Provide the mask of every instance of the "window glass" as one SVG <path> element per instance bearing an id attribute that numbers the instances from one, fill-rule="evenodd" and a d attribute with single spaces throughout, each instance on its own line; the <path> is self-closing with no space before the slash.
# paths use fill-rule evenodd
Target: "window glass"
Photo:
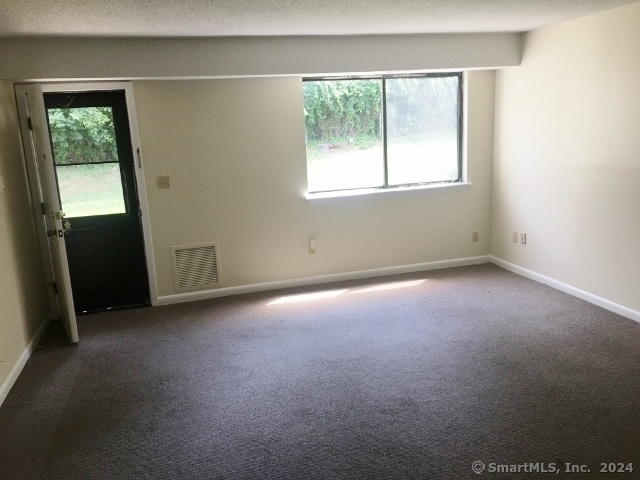
<path id="1" fill-rule="evenodd" d="M 461 74 L 441 74 L 390 76 L 367 78 L 305 80 L 303 84 L 307 149 L 308 188 L 310 193 L 363 188 L 383 188 L 444 182 L 459 182 L 461 178 Z"/>
<path id="2" fill-rule="evenodd" d="M 458 178 L 458 77 L 418 77 L 416 78 L 390 78 L 386 82 L 387 152 L 388 174 L 388 184 L 393 185 L 453 181 Z"/>
<path id="3" fill-rule="evenodd" d="M 85 107 L 83 108 L 51 108 L 47 110 L 61 205 L 63 210 L 68 218 L 110 214 L 126 213 L 121 174 L 117 151 L 112 107 Z"/>
<path id="4" fill-rule="evenodd" d="M 68 165 L 56 166 L 56 172 L 57 176 L 62 208 L 68 218 L 122 213 L 126 213 L 119 163 L 102 163 L 100 164 Z"/>
<path id="5" fill-rule="evenodd" d="M 305 104 L 305 118 L 307 142 L 308 189 L 312 192 L 384 186 L 384 166 L 381 124 L 382 96 L 380 79 L 321 81 L 304 82 L 303 89 Z"/>

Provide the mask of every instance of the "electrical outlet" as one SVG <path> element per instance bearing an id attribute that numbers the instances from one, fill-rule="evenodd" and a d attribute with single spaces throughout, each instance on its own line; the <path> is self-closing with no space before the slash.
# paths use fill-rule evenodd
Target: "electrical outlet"
<path id="1" fill-rule="evenodd" d="M 512 237 L 512 242 L 514 243 L 518 243 L 518 239 L 519 237 L 518 232 L 513 232 Z"/>
<path id="2" fill-rule="evenodd" d="M 472 232 L 472 242 L 478 242 L 479 237 L 479 233 L 477 232 Z"/>
<path id="3" fill-rule="evenodd" d="M 526 244 L 526 233 L 520 233 L 520 243 L 522 244 Z"/>

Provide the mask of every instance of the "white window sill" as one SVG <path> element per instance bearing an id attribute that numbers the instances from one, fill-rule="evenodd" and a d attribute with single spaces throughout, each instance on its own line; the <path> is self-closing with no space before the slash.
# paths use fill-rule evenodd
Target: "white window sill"
<path id="1" fill-rule="evenodd" d="M 310 193 L 306 195 L 306 199 L 312 204 L 331 203 L 354 200 L 359 200 L 384 197 L 390 197 L 425 194 L 440 192 L 449 192 L 467 189 L 472 184 L 469 182 L 459 182 L 457 183 L 435 184 L 406 187 L 388 188 L 383 189 L 379 188 L 358 189 L 315 193 Z"/>

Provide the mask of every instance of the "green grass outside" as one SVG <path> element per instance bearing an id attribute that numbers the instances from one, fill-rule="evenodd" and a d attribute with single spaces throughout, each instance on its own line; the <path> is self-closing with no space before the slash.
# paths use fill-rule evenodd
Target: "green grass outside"
<path id="1" fill-rule="evenodd" d="M 58 182 L 61 198 L 62 208 L 67 218 L 122 213 L 126 212 L 119 166 L 116 162 L 106 164 L 84 165 L 68 165 L 56 167 Z"/>
<path id="2" fill-rule="evenodd" d="M 345 138 L 331 139 L 334 141 L 307 141 L 308 188 L 310 192 L 348 189 L 378 187 L 384 185 L 384 165 L 382 141 L 373 137 L 356 137 L 351 139 Z M 455 180 L 458 174 L 457 138 L 455 131 L 442 131 L 428 134 L 416 133 L 388 138 L 387 156 L 389 180 L 389 185 L 397 185 Z"/>

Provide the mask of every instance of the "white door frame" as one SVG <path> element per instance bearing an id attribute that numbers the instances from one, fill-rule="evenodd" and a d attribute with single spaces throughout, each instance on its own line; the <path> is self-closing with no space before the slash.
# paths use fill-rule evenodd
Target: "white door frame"
<path id="1" fill-rule="evenodd" d="M 152 241 L 149 210 L 144 172 L 135 105 L 133 86 L 131 82 L 92 82 L 70 83 L 40 83 L 43 93 L 62 92 L 110 91 L 117 90 L 124 90 L 125 95 L 134 160 L 134 169 L 136 181 L 139 205 L 141 212 L 141 221 L 147 269 L 149 281 L 149 288 L 151 304 L 157 306 L 158 300 L 157 282 Z M 34 215 L 40 213 L 34 211 Z"/>

